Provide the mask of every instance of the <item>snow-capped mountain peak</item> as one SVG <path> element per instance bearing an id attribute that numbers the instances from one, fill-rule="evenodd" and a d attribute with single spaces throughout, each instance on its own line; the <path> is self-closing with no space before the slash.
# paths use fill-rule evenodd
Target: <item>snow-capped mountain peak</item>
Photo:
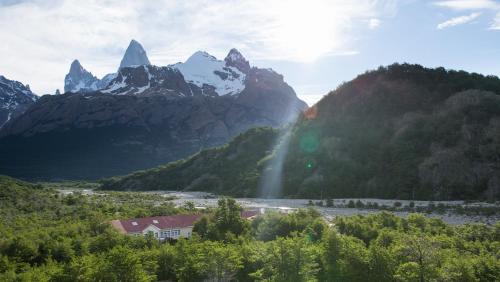
<path id="1" fill-rule="evenodd" d="M 99 79 L 90 72 L 83 68 L 79 61 L 75 59 L 72 63 L 70 67 L 69 73 L 65 76 L 65 86 L 64 88 L 65 92 L 96 91 L 98 88 Z"/>
<path id="2" fill-rule="evenodd" d="M 242 72 L 246 74 L 247 74 L 250 69 L 250 65 L 248 61 L 245 58 L 237 49 L 233 48 L 232 48 L 224 60 L 225 61 L 227 66 L 231 66 L 236 68 Z"/>
<path id="3" fill-rule="evenodd" d="M 82 73 L 87 72 L 82 66 L 78 59 L 75 59 L 71 64 L 69 74 L 72 75 L 78 75 Z"/>
<path id="4" fill-rule="evenodd" d="M 137 66 L 146 65 L 151 65 L 151 64 L 143 47 L 139 42 L 133 39 L 132 39 L 121 61 L 119 69 L 120 68 Z"/>
<path id="5" fill-rule="evenodd" d="M 90 92 L 99 90 L 107 86 L 111 80 L 115 78 L 117 74 L 113 73 L 105 75 L 102 79 L 99 79 L 90 72 L 85 69 L 78 60 L 75 59 L 71 64 L 69 73 L 65 76 L 65 81 L 64 92 Z"/>
<path id="6" fill-rule="evenodd" d="M 24 85 L 20 82 L 8 79 L 1 75 L 0 76 L 0 128 L 10 120 L 15 117 L 23 113 L 29 106 L 35 102 L 38 98 L 30 89 L 28 85 Z"/>
<path id="7" fill-rule="evenodd" d="M 184 77 L 186 81 L 196 85 L 201 88 L 205 86 L 211 86 L 215 88 L 214 91 L 219 95 L 234 95 L 240 93 L 245 87 L 245 74 L 237 68 L 226 64 L 225 61 L 218 60 L 213 56 L 203 51 L 197 51 L 192 55 L 183 63 L 178 63 L 172 66 L 180 71 Z"/>

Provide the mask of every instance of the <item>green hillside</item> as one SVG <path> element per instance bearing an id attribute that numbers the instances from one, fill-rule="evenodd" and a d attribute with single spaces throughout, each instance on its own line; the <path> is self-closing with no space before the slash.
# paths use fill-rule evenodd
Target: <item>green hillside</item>
<path id="1" fill-rule="evenodd" d="M 363 74 L 330 93 L 314 107 L 310 109 L 296 125 L 284 171 L 284 195 L 313 196 L 321 194 L 331 197 L 369 197 L 435 199 L 455 199 L 489 197 L 500 198 L 500 80 L 496 77 L 453 71 L 447 71 L 442 68 L 428 69 L 418 65 L 394 65 Z"/>
<path id="2" fill-rule="evenodd" d="M 103 189 L 114 190 L 182 190 L 203 191 L 242 196 L 256 196 L 261 171 L 267 155 L 271 153 L 273 141 L 277 138 L 279 131 L 269 128 L 256 128 L 239 135 L 227 145 L 217 148 L 205 150 L 187 159 L 174 162 L 150 170 L 140 171 L 124 177 L 119 177 L 103 180 Z"/>
<path id="3" fill-rule="evenodd" d="M 500 199 L 500 95 L 500 78 L 440 68 L 430 69 L 418 65 L 396 64 L 365 73 L 337 88 L 301 116 L 291 129 L 292 135 L 283 166 L 283 186 L 280 195 L 290 197 L 371 197 L 417 199 Z M 279 134 L 268 129 L 254 129 L 238 137 L 226 147 L 205 151 L 187 160 L 136 173 L 126 177 L 104 181 L 103 189 L 134 190 L 168 189 L 185 190 L 202 190 L 238 196 L 252 196 L 257 195 L 261 171 L 265 168 L 266 161 L 272 158 L 273 147 Z"/>

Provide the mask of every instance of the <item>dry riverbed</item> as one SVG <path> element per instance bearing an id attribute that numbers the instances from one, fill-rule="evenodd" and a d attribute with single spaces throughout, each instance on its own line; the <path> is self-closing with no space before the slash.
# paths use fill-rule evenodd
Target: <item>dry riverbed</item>
<path id="1" fill-rule="evenodd" d="M 275 210 L 283 212 L 289 212 L 301 208 L 314 207 L 326 218 L 331 219 L 337 216 L 345 216 L 374 213 L 383 210 L 388 210 L 399 216 L 407 216 L 410 212 L 419 211 L 430 217 L 439 218 L 448 223 L 452 224 L 479 223 L 494 224 L 500 220 L 500 203 L 473 202 L 457 201 L 420 201 L 398 200 L 376 199 L 334 199 L 329 202 L 325 201 L 305 199 L 276 199 L 254 198 L 236 198 L 237 202 L 246 209 L 259 209 L 263 211 Z M 188 202 L 192 202 L 197 208 L 215 207 L 219 197 L 209 193 L 199 192 L 158 191 L 142 192 L 158 196 L 158 203 L 165 201 L 171 201 L 178 206 L 182 206 Z M 77 191 L 85 195 L 106 194 L 106 192 L 101 191 L 95 192 L 91 189 L 57 189 L 64 194 L 69 194 Z M 486 209 L 489 213 L 480 213 L 474 214 L 469 211 L 474 210 L 479 210 Z"/>

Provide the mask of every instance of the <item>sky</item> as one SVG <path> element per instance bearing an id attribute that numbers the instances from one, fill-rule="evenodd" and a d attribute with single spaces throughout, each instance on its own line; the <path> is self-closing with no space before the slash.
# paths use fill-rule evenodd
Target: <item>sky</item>
<path id="1" fill-rule="evenodd" d="M 137 39 L 144 47 L 152 64 L 163 66 L 186 60 L 195 51 L 204 50 L 222 60 L 231 48 L 236 48 L 255 66 L 273 69 L 284 75 L 285 81 L 293 87 L 299 97 L 311 105 L 344 81 L 349 81 L 365 71 L 396 62 L 418 63 L 427 67 L 444 67 L 500 76 L 500 0 L 303 0 L 268 0 L 264 1 L 248 0 L 178 0 L 141 1 L 137 0 L 0 0 L 0 74 L 26 84 L 38 95 L 54 93 L 56 89 L 63 89 L 65 76 L 72 61 L 77 58 L 84 67 L 98 77 L 116 71 L 130 39 Z"/>

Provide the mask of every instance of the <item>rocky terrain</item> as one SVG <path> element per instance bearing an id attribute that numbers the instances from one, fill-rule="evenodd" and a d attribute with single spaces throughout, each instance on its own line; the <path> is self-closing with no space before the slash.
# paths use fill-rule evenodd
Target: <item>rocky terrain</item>
<path id="1" fill-rule="evenodd" d="M 31 105 L 35 103 L 38 98 L 30 89 L 28 85 L 24 85 L 17 81 L 10 80 L 1 75 L 0 76 L 0 129 L 9 121 L 14 119 L 18 116 L 25 112 Z"/>
<path id="2" fill-rule="evenodd" d="M 83 68 L 83 67 L 78 60 L 74 60 L 71 65 L 69 73 L 65 77 L 65 81 L 64 92 L 90 92 L 98 90 L 103 88 L 107 86 L 112 79 L 117 75 L 115 74 L 109 74 L 101 79 L 99 79 L 90 72 Z"/>
<path id="3" fill-rule="evenodd" d="M 120 69 L 126 67 L 132 67 L 145 65 L 149 65 L 151 64 L 143 47 L 139 42 L 135 40 L 131 40 L 131 41 L 120 63 Z"/>

